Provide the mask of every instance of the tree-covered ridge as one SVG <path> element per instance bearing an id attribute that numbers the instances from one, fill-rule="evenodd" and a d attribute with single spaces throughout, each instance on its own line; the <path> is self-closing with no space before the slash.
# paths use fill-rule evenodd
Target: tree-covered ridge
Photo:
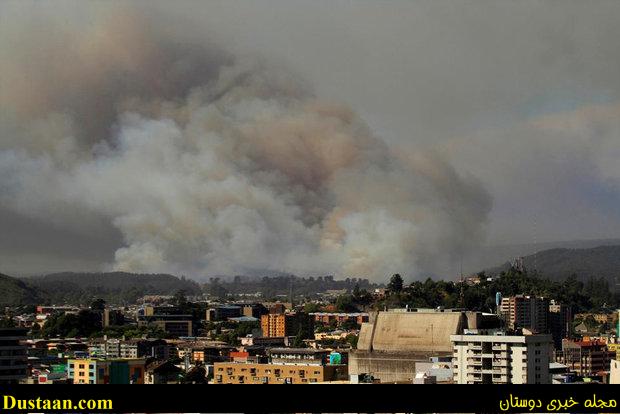
<path id="1" fill-rule="evenodd" d="M 145 295 L 172 295 L 183 289 L 187 294 L 200 293 L 200 287 L 198 283 L 184 278 L 166 274 L 136 274 L 121 272 L 111 272 L 109 273 L 57 273 L 29 278 L 25 280 L 29 285 L 39 290 L 47 303 L 59 304 L 63 303 L 76 304 L 88 304 L 95 298 L 100 298 L 111 304 L 120 304 L 133 303 L 139 298 Z"/>
<path id="2" fill-rule="evenodd" d="M 427 280 L 414 282 L 398 291 L 390 291 L 386 298 L 374 303 L 376 308 L 405 306 L 435 308 L 440 306 L 448 308 L 461 308 L 489 312 L 493 312 L 495 308 L 495 296 L 498 291 L 505 297 L 521 294 L 541 296 L 556 300 L 571 307 L 574 313 L 590 311 L 601 311 L 615 309 L 620 307 L 620 293 L 611 291 L 609 282 L 604 278 L 590 278 L 585 281 L 581 281 L 575 276 L 571 276 L 562 281 L 554 281 L 538 275 L 511 269 L 496 277 L 488 278 L 484 272 L 479 274 L 479 283 L 474 284 Z"/>
<path id="3" fill-rule="evenodd" d="M 236 276 L 231 280 L 222 280 L 219 278 L 212 278 L 203 286 L 205 293 L 217 296 L 223 296 L 227 294 L 251 294 L 259 292 L 265 298 L 269 298 L 281 295 L 289 295 L 292 289 L 294 296 L 309 296 L 331 290 L 343 290 L 352 291 L 356 285 L 362 288 L 369 289 L 380 286 L 370 283 L 367 279 L 355 278 L 347 278 L 343 280 L 335 280 L 333 276 L 308 277 L 286 276 L 258 277 Z"/>
<path id="4" fill-rule="evenodd" d="M 39 292 L 34 288 L 28 285 L 22 281 L 4 274 L 0 274 L 0 306 L 14 306 L 29 305 L 38 303 L 41 299 Z"/>
<path id="5" fill-rule="evenodd" d="M 535 269 L 546 277 L 553 280 L 562 280 L 572 275 L 576 276 L 579 280 L 586 281 L 591 278 L 602 278 L 608 281 L 612 288 L 620 282 L 620 245 L 613 245 L 582 249 L 574 249 L 560 248 L 541 251 L 534 255 L 524 256 L 523 261 L 525 269 Z M 509 269 L 511 264 L 505 263 L 504 265 L 487 270 L 487 274 L 498 274 Z"/>
<path id="6" fill-rule="evenodd" d="M 562 281 L 554 281 L 535 274 L 511 269 L 494 277 L 488 277 L 483 271 L 477 275 L 477 283 L 457 282 L 440 280 L 436 281 L 429 278 L 424 281 L 415 281 L 407 285 L 403 284 L 401 275 L 393 275 L 389 281 L 385 296 L 377 298 L 364 289 L 355 288 L 352 293 L 339 296 L 336 300 L 336 310 L 344 312 L 353 312 L 365 310 L 380 310 L 408 306 L 412 308 L 461 308 L 474 311 L 495 312 L 496 293 L 499 292 L 505 297 L 522 294 L 546 297 L 571 307 L 573 313 L 588 312 L 611 311 L 620 307 L 620 292 L 611 291 L 608 281 L 603 278 L 591 278 L 583 282 L 573 275 Z"/>

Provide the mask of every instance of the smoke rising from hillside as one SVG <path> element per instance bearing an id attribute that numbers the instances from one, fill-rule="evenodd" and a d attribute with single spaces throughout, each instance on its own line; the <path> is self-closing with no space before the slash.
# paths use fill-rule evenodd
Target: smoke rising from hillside
<path id="1" fill-rule="evenodd" d="M 341 104 L 323 101 L 312 93 L 311 87 L 282 65 L 247 56 L 235 56 L 199 28 L 184 27 L 182 32 L 170 29 L 174 25 L 157 14 L 124 8 L 98 13 L 79 28 L 41 20 L 37 31 L 9 21 L 0 44 L 2 67 L 0 105 L 0 210 L 81 232 L 96 232 L 111 225 L 121 233 L 123 241 L 109 266 L 122 271 L 184 273 L 192 276 L 241 273 L 273 270 L 305 274 L 321 273 L 382 278 L 397 271 L 411 277 L 432 270 L 439 261 L 457 261 L 466 246 L 483 240 L 486 218 L 491 206 L 490 196 L 474 179 L 461 176 L 438 154 L 426 151 L 413 152 L 389 147 L 352 110 Z"/>

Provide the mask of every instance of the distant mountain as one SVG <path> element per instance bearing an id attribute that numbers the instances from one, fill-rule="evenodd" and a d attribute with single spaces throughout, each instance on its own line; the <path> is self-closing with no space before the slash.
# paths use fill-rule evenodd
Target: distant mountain
<path id="1" fill-rule="evenodd" d="M 463 258 L 463 270 L 467 273 L 471 273 L 476 272 L 480 269 L 494 268 L 499 264 L 517 257 L 523 257 L 531 255 L 537 252 L 554 249 L 588 249 L 603 246 L 616 246 L 620 245 L 620 239 L 593 239 L 589 240 L 579 240 L 515 244 L 510 244 L 483 246 L 477 247 Z M 453 267 L 452 274 L 458 274 L 458 267 Z"/>
<path id="2" fill-rule="evenodd" d="M 4 274 L 0 274 L 0 306 L 8 306 L 31 305 L 41 302 L 41 298 L 37 289 L 32 288 L 22 281 Z"/>
<path id="3" fill-rule="evenodd" d="M 42 296 L 52 303 L 88 304 L 92 299 L 101 298 L 110 303 L 120 304 L 125 303 L 131 303 L 141 296 L 153 294 L 158 295 L 172 295 L 181 290 L 186 291 L 188 295 L 201 292 L 199 284 L 193 281 L 167 274 L 137 274 L 121 272 L 99 273 L 80 273 L 64 272 L 31 277 L 22 279 L 30 286 L 40 291 Z"/>
<path id="4" fill-rule="evenodd" d="M 537 270 L 541 275 L 554 280 L 562 280 L 574 274 L 583 281 L 592 277 L 597 278 L 601 277 L 606 279 L 611 286 L 620 286 L 620 244 L 612 246 L 602 246 L 580 249 L 558 248 L 541 251 L 524 257 L 523 262 L 526 269 L 531 270 Z M 495 274 L 510 269 L 510 262 L 506 263 L 500 266 L 488 269 L 486 273 Z"/>

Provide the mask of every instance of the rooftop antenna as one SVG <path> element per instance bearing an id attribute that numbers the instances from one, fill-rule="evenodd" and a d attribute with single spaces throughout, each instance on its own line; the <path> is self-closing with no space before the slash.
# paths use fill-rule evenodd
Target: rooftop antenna
<path id="1" fill-rule="evenodd" d="M 290 281 L 289 292 L 291 305 L 291 309 L 294 309 L 293 292 L 293 275 L 290 275 Z"/>
<path id="2" fill-rule="evenodd" d="M 535 249 L 534 256 L 534 272 L 537 276 L 538 272 L 537 265 L 537 255 L 538 251 L 537 240 L 537 225 L 536 212 L 534 212 L 534 218 L 533 223 L 534 227 L 533 231 L 534 245 L 534 251 Z"/>
<path id="3" fill-rule="evenodd" d="M 462 309 L 464 306 L 464 287 L 463 285 L 464 281 L 463 274 L 462 259 L 462 255 L 461 253 L 460 262 L 460 292 L 459 296 L 460 306 Z"/>

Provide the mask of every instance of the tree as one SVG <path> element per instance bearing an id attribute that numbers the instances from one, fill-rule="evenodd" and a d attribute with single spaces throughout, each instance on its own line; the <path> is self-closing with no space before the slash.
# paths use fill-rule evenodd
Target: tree
<path id="1" fill-rule="evenodd" d="M 391 278 L 389 283 L 388 285 L 388 289 L 393 293 L 399 293 L 402 291 L 403 287 L 403 280 L 400 274 L 394 274 Z"/>
<path id="2" fill-rule="evenodd" d="M 336 306 L 336 310 L 340 312 L 356 312 L 359 310 L 355 307 L 354 302 L 352 296 L 348 295 L 341 295 L 337 297 L 335 305 Z"/>
<path id="3" fill-rule="evenodd" d="M 2 317 L 4 318 L 0 318 L 0 328 L 10 328 L 15 327 L 15 324 L 12 318 L 8 317 Z"/>
<path id="4" fill-rule="evenodd" d="M 186 374 L 182 380 L 183 383 L 200 384 L 204 384 L 207 382 L 206 377 L 206 369 L 202 366 L 195 366 L 189 370 Z"/>
<path id="5" fill-rule="evenodd" d="M 345 330 L 355 330 L 360 329 L 360 325 L 358 324 L 356 320 L 352 319 L 348 319 L 341 323 L 341 328 Z"/>
<path id="6" fill-rule="evenodd" d="M 319 304 L 311 302 L 309 302 L 304 305 L 304 312 L 309 313 L 314 313 L 319 312 L 321 311 L 321 307 Z"/>
<path id="7" fill-rule="evenodd" d="M 90 309 L 94 311 L 102 311 L 105 309 L 106 301 L 100 298 L 97 299 L 90 303 Z"/>
<path id="8" fill-rule="evenodd" d="M 346 337 L 346 341 L 350 344 L 353 349 L 357 348 L 358 339 L 359 339 L 358 335 L 349 335 Z"/>
<path id="9" fill-rule="evenodd" d="M 173 303 L 177 306 L 181 308 L 185 307 L 187 305 L 187 301 L 186 294 L 184 290 L 180 290 L 178 291 L 177 291 L 173 298 Z"/>

